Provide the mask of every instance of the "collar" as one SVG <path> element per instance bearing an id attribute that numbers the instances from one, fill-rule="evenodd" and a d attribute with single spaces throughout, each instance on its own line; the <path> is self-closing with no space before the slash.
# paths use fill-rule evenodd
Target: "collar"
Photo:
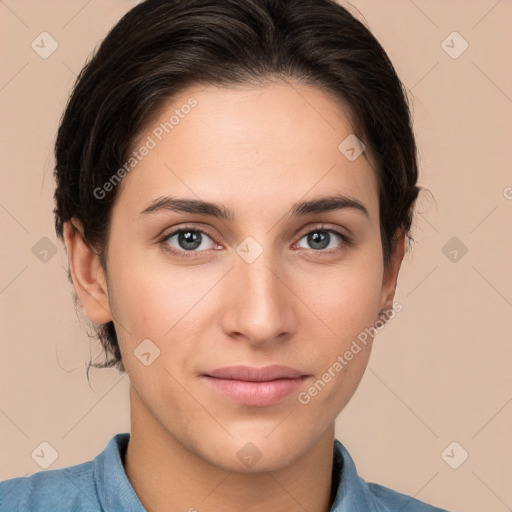
<path id="1" fill-rule="evenodd" d="M 110 440 L 106 447 L 94 460 L 94 479 L 99 499 L 104 510 L 118 511 L 145 512 L 145 511 L 127 477 L 122 463 L 130 437 L 128 432 L 117 434 Z M 367 512 L 373 510 L 371 499 L 366 483 L 358 476 L 353 459 L 340 441 L 335 438 L 333 449 L 333 486 L 337 486 L 335 497 L 331 512 Z"/>

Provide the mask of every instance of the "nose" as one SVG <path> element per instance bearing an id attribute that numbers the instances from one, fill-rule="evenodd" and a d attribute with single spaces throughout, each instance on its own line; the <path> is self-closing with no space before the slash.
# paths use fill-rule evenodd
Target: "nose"
<path id="1" fill-rule="evenodd" d="M 295 332 L 297 324 L 296 307 L 299 302 L 292 290 L 290 272 L 283 263 L 278 262 L 270 250 L 264 250 L 254 261 L 250 262 L 242 257 L 235 258 L 234 267 L 224 285 L 229 298 L 225 303 L 222 319 L 222 326 L 226 334 L 244 340 L 256 346 L 263 346 L 281 341 L 289 337 Z"/>

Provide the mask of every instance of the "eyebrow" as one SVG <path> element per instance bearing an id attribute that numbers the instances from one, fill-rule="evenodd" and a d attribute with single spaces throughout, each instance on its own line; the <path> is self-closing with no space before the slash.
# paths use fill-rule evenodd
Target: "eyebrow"
<path id="1" fill-rule="evenodd" d="M 230 221 L 234 220 L 235 215 L 233 210 L 217 204 L 200 200 L 179 198 L 165 196 L 161 196 L 152 201 L 140 214 L 144 215 L 167 210 L 182 213 L 197 214 L 209 216 Z M 297 217 L 345 209 L 354 209 L 361 212 L 369 219 L 369 214 L 367 208 L 358 200 L 352 197 L 341 195 L 333 195 L 331 196 L 323 196 L 308 200 L 294 203 L 286 215 Z"/>

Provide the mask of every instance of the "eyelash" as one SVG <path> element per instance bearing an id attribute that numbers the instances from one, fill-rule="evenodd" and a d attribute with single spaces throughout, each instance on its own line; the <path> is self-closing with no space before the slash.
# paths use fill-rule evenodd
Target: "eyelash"
<path id="1" fill-rule="evenodd" d="M 169 246 L 166 242 L 173 236 L 181 232 L 191 232 L 200 233 L 206 235 L 214 241 L 214 237 L 206 231 L 196 227 L 188 226 L 184 226 L 165 235 L 157 241 L 159 242 L 163 250 L 179 258 L 196 258 L 201 256 L 191 255 L 196 254 L 206 251 L 193 251 L 177 250 Z M 327 251 L 323 249 L 317 250 L 311 249 L 310 252 L 320 255 L 331 255 L 342 251 L 353 245 L 352 239 L 343 233 L 324 225 L 320 225 L 301 235 L 300 240 L 310 234 L 318 232 L 325 232 L 335 234 L 341 239 L 342 243 L 337 249 Z"/>

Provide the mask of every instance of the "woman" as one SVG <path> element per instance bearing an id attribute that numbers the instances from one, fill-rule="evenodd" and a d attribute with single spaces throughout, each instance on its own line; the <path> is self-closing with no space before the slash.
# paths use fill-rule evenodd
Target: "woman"
<path id="1" fill-rule="evenodd" d="M 1 511 L 253 511 L 429 511 L 442 510 L 359 477 L 348 451 L 334 436 L 335 419 L 357 389 L 370 356 L 373 334 L 402 307 L 393 297 L 418 194 L 416 150 L 406 95 L 386 54 L 369 30 L 332 0 L 146 0 L 124 15 L 80 74 L 59 128 L 56 144 L 56 231 L 66 244 L 72 282 L 86 314 L 94 324 L 109 360 L 104 364 L 129 373 L 131 432 L 116 435 L 94 461 L 1 482 Z"/>

